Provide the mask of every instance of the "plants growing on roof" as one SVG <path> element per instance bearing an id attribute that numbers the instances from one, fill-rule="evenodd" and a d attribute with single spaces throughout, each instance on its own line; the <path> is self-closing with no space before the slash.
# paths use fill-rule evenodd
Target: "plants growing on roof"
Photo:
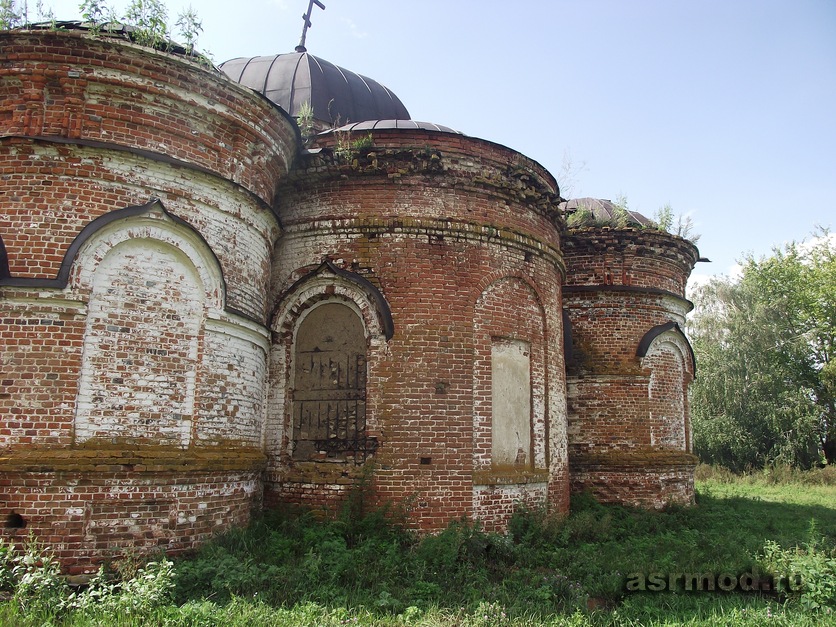
<path id="1" fill-rule="evenodd" d="M 134 26 L 133 38 L 136 43 L 160 49 L 168 39 L 167 8 L 161 0 L 132 0 L 126 11 L 124 18 L 126 22 Z"/>
<path id="2" fill-rule="evenodd" d="M 203 32 L 202 22 L 198 17 L 197 13 L 190 4 L 189 7 L 181 12 L 177 18 L 176 25 L 185 42 L 187 53 L 192 57 L 195 53 L 195 48 L 199 34 Z"/>
<path id="3" fill-rule="evenodd" d="M 306 145 L 308 145 L 315 129 L 314 124 L 313 109 L 309 101 L 305 101 L 300 105 L 298 114 L 296 118 L 302 137 Z"/>

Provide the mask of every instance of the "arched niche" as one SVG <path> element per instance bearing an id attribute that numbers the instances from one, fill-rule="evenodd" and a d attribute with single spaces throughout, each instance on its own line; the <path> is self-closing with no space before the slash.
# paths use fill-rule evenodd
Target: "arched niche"
<path id="1" fill-rule="evenodd" d="M 180 251 L 167 244 L 140 239 L 134 239 L 119 243 L 108 252 L 92 273 L 82 360 L 82 367 L 75 423 L 76 442 L 97 438 L 185 445 L 189 443 L 194 406 L 199 337 L 204 317 L 204 289 L 196 271 Z"/>
<path id="2" fill-rule="evenodd" d="M 655 327 L 645 335 L 639 347 L 642 368 L 649 374 L 647 388 L 649 444 L 655 447 L 689 452 L 691 448 L 690 439 L 690 422 L 687 392 L 688 386 L 693 379 L 694 362 L 691 347 L 678 325 L 674 322 Z"/>
<path id="3" fill-rule="evenodd" d="M 74 424 L 74 441 L 81 443 L 91 440 L 137 444 L 188 446 L 191 442 L 197 392 L 201 341 L 208 312 L 216 315 L 223 309 L 225 289 L 219 263 L 201 236 L 187 224 L 169 214 L 158 200 L 147 205 L 115 211 L 87 226 L 71 246 L 72 265 L 63 264 L 61 279 L 67 281 L 69 289 L 88 302 Z"/>
<path id="4" fill-rule="evenodd" d="M 268 401 L 267 448 L 271 463 L 311 461 L 338 461 L 360 463 L 377 450 L 376 426 L 374 410 L 376 399 L 371 383 L 376 368 L 388 352 L 387 343 L 394 333 L 394 325 L 388 304 L 380 291 L 365 278 L 326 261 L 291 285 L 280 298 L 272 318 L 273 343 L 271 349 Z M 304 371 L 315 366 L 331 372 L 331 358 L 338 355 L 341 366 L 333 371 L 340 384 L 320 384 L 322 394 L 334 396 L 329 409 L 325 398 L 318 398 L 305 379 L 311 376 Z M 314 402 L 320 403 L 315 409 L 320 425 L 312 429 L 313 417 L 307 418 L 306 407 L 314 409 Z M 333 349 L 335 353 L 326 360 L 324 353 Z M 341 412 L 338 423 L 334 415 L 337 409 Z M 336 430 L 327 425 L 339 425 Z"/>
<path id="5" fill-rule="evenodd" d="M 299 461 L 362 459 L 370 452 L 371 445 L 366 436 L 366 376 L 367 346 L 362 320 L 353 308 L 342 302 L 324 301 L 306 312 L 301 318 L 296 331 L 293 350 L 293 367 L 291 453 L 293 459 Z"/>
<path id="6" fill-rule="evenodd" d="M 545 468 L 547 463 L 546 443 L 547 397 L 545 315 L 538 295 L 528 283 L 519 277 L 503 277 L 489 284 L 478 298 L 474 308 L 474 417 L 473 432 L 475 469 L 481 471 L 506 469 L 531 470 Z"/>

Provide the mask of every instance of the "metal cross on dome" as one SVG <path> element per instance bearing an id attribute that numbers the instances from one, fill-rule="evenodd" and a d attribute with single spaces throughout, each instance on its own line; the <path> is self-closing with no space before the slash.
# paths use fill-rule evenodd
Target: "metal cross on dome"
<path id="1" fill-rule="evenodd" d="M 326 8 L 324 4 L 318 0 L 310 0 L 307 13 L 303 14 L 303 18 L 304 24 L 301 37 L 299 44 L 295 47 L 296 52 L 306 52 L 307 50 L 305 44 L 307 29 L 312 26 L 310 19 L 313 7 L 314 4 L 323 10 Z"/>

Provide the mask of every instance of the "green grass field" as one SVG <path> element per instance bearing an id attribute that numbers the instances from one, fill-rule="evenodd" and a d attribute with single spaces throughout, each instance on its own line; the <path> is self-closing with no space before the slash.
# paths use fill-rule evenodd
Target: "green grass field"
<path id="1" fill-rule="evenodd" d="M 335 521 L 319 521 L 304 512 L 276 512 L 244 530 L 229 532 L 190 557 L 176 560 L 172 572 L 140 573 L 130 584 L 106 583 L 90 598 L 65 602 L 66 589 L 32 585 L 0 605 L 0 623 L 8 625 L 247 625 L 475 625 L 836 625 L 836 473 L 831 468 L 803 473 L 781 468 L 741 477 L 719 469 L 699 468 L 697 506 L 656 512 L 601 505 L 584 496 L 574 498 L 571 516 L 560 518 L 533 511 L 516 514 L 507 535 L 488 534 L 467 523 L 454 524 L 441 534 L 420 539 L 397 524 L 398 516 L 381 510 L 362 514 L 350 507 Z M 784 591 L 742 590 L 765 587 L 769 575 L 789 577 Z M 16 590 L 8 553 L 2 587 L 11 595 Z M 701 575 L 691 587 L 715 586 L 715 591 L 685 589 L 686 573 Z"/>

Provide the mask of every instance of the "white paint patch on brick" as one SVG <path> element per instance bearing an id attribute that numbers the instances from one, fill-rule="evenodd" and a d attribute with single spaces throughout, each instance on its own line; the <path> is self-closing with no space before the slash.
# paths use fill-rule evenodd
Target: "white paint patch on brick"
<path id="1" fill-rule="evenodd" d="M 655 339 L 642 362 L 642 367 L 651 370 L 647 388 L 649 409 L 650 445 L 687 451 L 686 401 L 686 389 L 691 377 L 686 373 L 685 362 L 684 343 L 677 333 L 668 331 Z"/>
<path id="2" fill-rule="evenodd" d="M 213 321 L 211 325 L 207 323 L 201 372 L 201 381 L 196 430 L 197 443 L 216 443 L 223 440 L 233 440 L 253 446 L 260 446 L 264 405 L 267 366 L 265 347 L 252 341 L 252 337 L 240 337 L 243 333 L 236 333 L 231 325 L 220 325 Z"/>
<path id="3" fill-rule="evenodd" d="M 495 338 L 492 343 L 491 367 L 492 375 L 492 458 L 495 465 L 524 465 L 529 461 L 531 441 L 531 351 L 529 342 L 499 338 Z"/>
<path id="4" fill-rule="evenodd" d="M 153 440 L 157 444 L 188 445 L 194 408 L 196 366 L 204 308 L 204 288 L 195 269 L 184 255 L 167 244 L 143 239 L 123 241 L 108 252 L 94 273 L 84 343 L 82 368 L 75 423 L 75 438 L 78 443 L 92 438 Z"/>

